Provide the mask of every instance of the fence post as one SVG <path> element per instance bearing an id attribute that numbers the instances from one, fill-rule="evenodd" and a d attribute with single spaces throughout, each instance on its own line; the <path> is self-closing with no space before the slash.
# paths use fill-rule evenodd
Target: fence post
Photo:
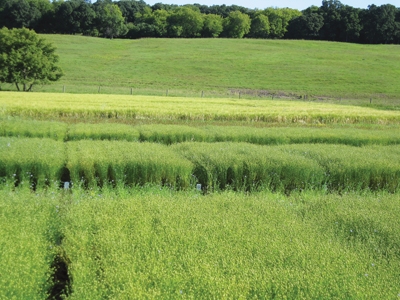
<path id="1" fill-rule="evenodd" d="M 370 98 L 370 104 L 372 104 L 372 98 Z"/>
<path id="2" fill-rule="evenodd" d="M 202 91 L 201 96 L 203 99 L 204 95 L 204 91 Z"/>
<path id="3" fill-rule="evenodd" d="M 168 96 L 168 88 L 166 91 L 166 96 Z"/>
<path id="4" fill-rule="evenodd" d="M 99 85 L 98 92 L 99 94 L 101 90 L 101 87 Z"/>

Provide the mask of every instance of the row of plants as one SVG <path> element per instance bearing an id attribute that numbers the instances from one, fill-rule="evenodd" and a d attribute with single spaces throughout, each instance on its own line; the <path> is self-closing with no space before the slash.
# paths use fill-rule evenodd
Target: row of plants
<path id="1" fill-rule="evenodd" d="M 243 143 L 208 143 L 188 142 L 169 146 L 153 143 L 144 143 L 120 141 L 78 141 L 65 143 L 48 139 L 0 138 L 0 176 L 4 182 L 18 186 L 22 182 L 28 183 L 34 188 L 56 184 L 67 181 L 88 188 L 98 186 L 143 186 L 147 184 L 161 185 L 179 189 L 189 189 L 200 183 L 204 192 L 226 189 L 251 191 L 262 189 L 287 192 L 308 189 L 323 189 L 331 191 L 364 190 L 386 190 L 393 193 L 399 189 L 400 181 L 400 152 L 397 146 L 375 146 L 355 147 L 343 145 L 328 145 L 314 144 L 266 146 Z"/>
<path id="2" fill-rule="evenodd" d="M 199 142 L 243 142 L 264 145 L 310 143 L 343 144 L 355 146 L 372 145 L 393 145 L 400 144 L 399 128 L 395 126 L 375 127 L 376 128 L 334 127 L 317 126 L 313 127 L 265 127 L 243 126 L 222 126 L 197 124 L 197 126 L 164 124 L 134 125 L 115 123 L 76 123 L 70 124 L 59 121 L 44 121 L 15 118 L 2 118 L 0 122 L 0 136 L 7 137 L 26 137 L 49 138 L 62 141 L 93 140 L 113 140 L 151 142 L 169 145 L 177 143 L 194 141 Z"/>
<path id="3" fill-rule="evenodd" d="M 357 124 L 361 123 L 378 124 L 400 124 L 400 112 L 393 110 L 380 110 L 366 107 L 295 101 L 288 101 L 229 99 L 215 99 L 174 97 L 119 95 L 73 94 L 31 93 L 33 94 L 5 92 L 2 94 L 0 116 L 4 117 L 13 116 L 38 119 L 57 119 L 61 117 L 72 119 L 88 119 L 153 120 L 206 121 L 236 121 L 253 123 L 257 122 L 291 123 L 302 124 L 306 123 L 313 124 Z"/>
<path id="4" fill-rule="evenodd" d="M 359 299 L 396 299 L 400 292 L 398 283 L 400 260 L 399 194 L 371 193 L 338 195 L 318 192 L 295 193 L 288 197 L 282 194 L 265 192 L 249 194 L 226 192 L 201 196 L 196 192 L 174 192 L 169 189 L 154 188 L 85 190 L 81 189 L 65 192 L 54 189 L 38 190 L 34 193 L 22 186 L 13 191 L 3 186 L 0 190 L 0 241 L 1 257 L 0 298 L 33 299 L 56 298 L 70 299 L 191 298 L 245 298 L 334 299 L 338 298 Z"/>
<path id="5" fill-rule="evenodd" d="M 0 194 L 0 299 L 47 299 L 52 287 L 51 279 L 53 272 L 52 264 L 58 253 L 57 243 L 58 227 L 56 215 L 56 208 L 59 204 L 60 194 L 56 194 L 56 190 L 45 196 L 32 193 L 29 188 L 13 190 L 2 186 Z"/>

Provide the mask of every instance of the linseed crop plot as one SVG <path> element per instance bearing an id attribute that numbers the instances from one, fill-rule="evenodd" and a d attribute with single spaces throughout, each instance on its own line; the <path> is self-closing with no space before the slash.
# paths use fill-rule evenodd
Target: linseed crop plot
<path id="1" fill-rule="evenodd" d="M 400 244 L 399 195 L 382 193 L 351 193 L 342 195 L 313 192 L 294 193 L 289 197 L 279 193 L 262 192 L 249 195 L 229 192 L 201 196 L 198 192 L 174 192 L 169 189 L 150 188 L 82 191 L 78 189 L 68 193 L 52 189 L 33 192 L 20 186 L 13 192 L 3 187 L 0 191 L 0 298 L 42 299 L 67 294 L 66 299 L 95 299 L 106 298 L 121 299 L 142 298 L 153 299 L 182 297 L 192 299 L 239 298 L 342 299 L 396 299 L 399 294 Z M 65 264 L 61 274 L 54 276 L 58 259 Z"/>
<path id="2" fill-rule="evenodd" d="M 400 124 L 400 111 L 388 111 L 362 107 L 305 102 L 261 100 L 217 99 L 139 96 L 107 95 L 86 95 L 39 93 L 24 93 L 2 92 L 0 96 L 0 116 L 19 116 L 33 118 L 55 119 L 60 117 L 69 118 L 121 119 L 172 120 L 199 121 L 224 121 L 294 123 L 332 124 L 339 123 L 351 124 L 358 123 L 383 124 Z"/>
<path id="3" fill-rule="evenodd" d="M 54 271 L 51 267 L 55 258 L 58 254 L 57 249 L 58 221 L 55 217 L 60 195 L 50 194 L 45 195 L 35 194 L 28 188 L 20 188 L 14 191 L 4 186 L 0 186 L 0 299 L 46 299 L 52 286 L 51 278 Z"/>
<path id="4" fill-rule="evenodd" d="M 311 144 L 270 146 L 256 145 L 245 143 L 210 143 L 188 142 L 169 146 L 152 143 L 147 143 L 119 141 L 93 141 L 87 140 L 64 143 L 48 139 L 24 138 L 0 138 L 0 178 L 2 183 L 17 186 L 23 183 L 28 184 L 34 189 L 58 185 L 63 181 L 71 181 L 74 187 L 87 189 L 101 187 L 130 188 L 137 186 L 155 185 L 180 190 L 194 189 L 196 184 L 201 184 L 204 191 L 210 192 L 227 189 L 238 191 L 252 191 L 267 190 L 287 193 L 303 190 L 321 190 L 333 192 L 380 190 L 395 192 L 400 188 L 400 153 L 397 146 L 374 146 L 357 147 L 341 145 L 327 145 Z"/>
<path id="5" fill-rule="evenodd" d="M 61 178 L 66 159 L 65 147 L 63 143 L 49 139 L 27 138 L 6 138 L 0 137 L 0 176 L 2 183 L 4 183 L 17 186 L 24 183 L 30 186 L 34 189 L 46 186 L 57 185 Z"/>
<path id="6" fill-rule="evenodd" d="M 399 82 L 400 56 L 397 45 L 363 45 L 333 42 L 236 39 L 165 39 L 111 40 L 79 36 L 59 35 L 43 35 L 56 46 L 65 75 L 57 86 L 47 86 L 42 89 L 53 91 L 62 92 L 62 85 L 66 85 L 66 90 L 78 93 L 97 93 L 100 85 L 106 91 L 111 88 L 111 93 L 129 93 L 131 87 L 138 89 L 143 93 L 164 94 L 166 89 L 179 90 L 178 94 L 199 95 L 202 90 L 207 94 L 214 91 L 222 95 L 231 89 L 238 90 L 261 90 L 307 95 L 355 98 L 386 97 L 398 99 L 400 92 Z M 125 87 L 125 91 L 120 91 L 117 87 Z"/>
<path id="7" fill-rule="evenodd" d="M 56 121 L 49 121 L 31 120 L 24 118 L 7 116 L 0 119 L 0 136 L 9 137 L 26 137 L 51 138 L 55 140 L 73 141 L 86 140 L 137 141 L 159 143 L 169 145 L 184 142 L 245 142 L 253 144 L 268 145 L 303 143 L 345 144 L 354 146 L 375 145 L 393 145 L 400 144 L 399 125 L 388 126 L 379 125 L 367 126 L 318 126 L 289 126 L 274 124 L 264 127 L 254 127 L 251 123 L 240 126 L 224 125 L 206 125 L 202 123 L 164 124 L 128 125 L 111 122 L 93 123 L 71 123 Z"/>

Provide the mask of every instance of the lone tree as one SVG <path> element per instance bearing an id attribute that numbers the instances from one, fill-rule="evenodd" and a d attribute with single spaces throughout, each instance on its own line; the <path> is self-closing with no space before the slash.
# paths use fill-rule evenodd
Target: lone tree
<path id="1" fill-rule="evenodd" d="M 62 71 L 57 65 L 58 57 L 55 53 L 55 48 L 37 35 L 34 31 L 25 28 L 9 30 L 5 27 L 0 30 L 0 82 L 15 84 L 19 92 L 22 86 L 23 91 L 31 91 L 34 84 L 47 84 L 53 81 L 57 81 L 63 75 Z"/>

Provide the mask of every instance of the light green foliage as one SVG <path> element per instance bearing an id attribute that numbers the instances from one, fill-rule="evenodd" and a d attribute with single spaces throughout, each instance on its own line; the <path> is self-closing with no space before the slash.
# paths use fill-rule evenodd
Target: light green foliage
<path id="1" fill-rule="evenodd" d="M 226 141 L 237 142 L 245 142 L 255 144 L 267 145 L 282 144 L 302 144 L 315 143 L 338 144 L 343 144 L 355 146 L 370 145 L 387 145 L 400 143 L 399 128 L 395 127 L 379 127 L 375 129 L 371 128 L 369 129 L 346 127 L 282 127 L 276 126 L 263 128 L 259 128 L 248 126 L 206 126 L 204 127 L 198 127 L 203 130 L 206 137 L 204 141 L 213 142 L 222 142 Z M 156 141 L 162 142 L 160 139 Z M 153 127 L 149 126 L 149 129 Z"/>
<path id="2" fill-rule="evenodd" d="M 354 147 L 339 145 L 291 145 L 286 147 L 282 147 L 281 150 L 290 153 L 301 154 L 318 162 L 325 170 L 325 180 L 328 190 L 361 190 L 366 189 L 377 190 L 382 189 L 390 192 L 394 192 L 398 190 L 400 186 L 400 167 L 399 152 L 392 152 L 393 146 L 371 147 L 354 148 Z"/>
<path id="3" fill-rule="evenodd" d="M 70 172 L 72 182 L 76 185 L 82 185 L 90 187 L 110 185 L 119 187 L 152 184 L 169 186 L 175 188 L 186 188 L 190 185 L 192 164 L 183 158 L 177 155 L 165 146 L 156 144 L 101 141 L 79 141 L 79 142 L 68 142 L 68 158 L 67 167 Z"/>
<path id="4" fill-rule="evenodd" d="M 0 119 L 0 136 L 29 137 L 43 137 L 69 141 L 86 139 L 97 140 L 118 140 L 155 142 L 169 145 L 174 143 L 194 141 L 201 142 L 244 142 L 263 145 L 312 143 L 343 144 L 355 146 L 372 145 L 395 145 L 400 144 L 399 126 L 395 125 L 391 126 L 377 126 L 366 128 L 362 127 L 336 126 L 331 127 L 325 126 L 306 127 L 302 126 L 290 127 L 275 126 L 258 128 L 247 124 L 243 126 L 213 125 L 205 125 L 194 126 L 194 124 L 186 125 L 170 124 L 151 124 L 134 126 L 125 124 L 115 123 L 78 123 L 68 125 L 62 122 L 30 120 L 9 117 Z"/>
<path id="5" fill-rule="evenodd" d="M 260 12 L 259 12 L 252 18 L 251 23 L 251 29 L 250 27 L 249 37 L 255 37 L 264 38 L 268 37 L 268 36 L 270 32 L 270 26 L 269 22 L 268 17 Z"/>
<path id="6" fill-rule="evenodd" d="M 46 84 L 60 79 L 63 74 L 61 69 L 57 65 L 58 61 L 58 57 L 55 53 L 55 49 L 51 44 L 47 42 L 33 31 L 25 28 L 9 30 L 5 27 L 0 30 L 0 82 L 15 84 L 19 91 L 22 84 L 24 91 L 30 91 L 34 85 L 41 84 Z"/>
<path id="7" fill-rule="evenodd" d="M 231 11 L 228 16 L 224 19 L 223 20 L 223 33 L 222 33 L 224 37 L 233 38 L 241 38 L 248 33 L 249 33 L 251 25 L 251 21 L 249 16 L 239 11 Z"/>
<path id="8" fill-rule="evenodd" d="M 71 261 L 70 268 L 73 279 L 72 299 L 97 299 L 101 298 L 128 299 L 133 297 L 153 299 L 158 298 L 168 299 L 181 297 L 191 299 L 255 298 L 304 299 L 362 298 L 381 299 L 396 298 L 399 292 L 398 281 L 399 260 L 398 251 L 400 233 L 398 223 L 399 195 L 346 195 L 341 197 L 318 194 L 302 194 L 292 197 L 264 193 L 247 196 L 233 193 L 215 194 L 204 197 L 194 194 L 184 194 L 153 190 L 142 193 L 100 194 L 96 192 L 73 197 L 64 226 L 65 237 L 63 246 Z"/>
<path id="9" fill-rule="evenodd" d="M 315 161 L 295 154 L 289 155 L 278 148 L 274 147 L 266 147 L 241 143 L 183 143 L 172 148 L 181 153 L 189 160 L 193 162 L 195 166 L 193 172 L 197 182 L 201 183 L 206 190 L 210 191 L 228 188 L 248 191 L 260 189 L 259 188 L 276 191 L 290 191 L 298 189 L 315 188 L 319 188 L 324 180 L 324 171 Z"/>
<path id="10" fill-rule="evenodd" d="M 142 27 L 147 27 L 147 34 L 152 35 L 156 37 L 166 36 L 167 32 L 167 25 L 168 27 L 167 19 L 170 14 L 167 10 L 158 9 L 154 11 L 149 7 L 145 7 L 141 13 L 136 13 L 135 16 L 136 22 L 135 20 L 136 25 L 134 30 L 138 31 Z"/>
<path id="11" fill-rule="evenodd" d="M 117 36 L 126 34 L 128 29 L 125 23 L 125 18 L 124 18 L 120 9 L 116 4 L 108 3 L 104 2 L 104 4 L 101 4 L 99 8 L 98 17 L 100 25 L 100 29 L 104 37 L 108 37 L 112 39 Z M 97 62 L 100 63 L 102 62 Z"/>
<path id="12" fill-rule="evenodd" d="M 149 125 L 138 126 L 135 128 L 139 131 L 140 137 L 140 141 L 154 142 L 159 143 L 170 145 L 171 144 L 189 141 L 198 141 L 196 142 L 208 141 L 213 138 L 209 136 L 209 135 L 203 128 L 199 127 L 193 127 L 185 125 L 171 125 L 153 124 Z"/>
<path id="13" fill-rule="evenodd" d="M 6 116 L 10 115 L 40 118 L 56 118 L 63 117 L 70 118 L 131 119 L 191 121 L 233 121 L 253 123 L 258 122 L 291 123 L 300 124 L 310 123 L 315 124 L 323 124 L 342 123 L 349 124 L 360 123 L 383 124 L 400 124 L 400 111 L 379 110 L 372 108 L 307 102 L 291 101 L 215 99 L 199 98 L 167 97 L 84 94 L 86 95 L 38 93 L 30 94 L 21 93 L 3 92 L 0 96 L 0 116 Z"/>
<path id="14" fill-rule="evenodd" d="M 360 147 L 332 144 L 293 144 L 277 146 L 264 146 L 245 143 L 211 143 L 190 141 L 169 147 L 158 144 L 118 141 L 91 141 L 67 142 L 67 153 L 62 143 L 47 139 L 33 139 L 0 138 L 0 176 L 4 182 L 11 182 L 18 185 L 24 182 L 34 188 L 46 186 L 63 181 L 61 177 L 69 173 L 74 184 L 82 187 L 108 186 L 163 185 L 178 189 L 192 188 L 194 183 L 201 183 L 206 191 L 225 189 L 248 191 L 264 189 L 275 191 L 290 192 L 295 190 L 322 189 L 328 191 L 381 190 L 392 192 L 398 191 L 400 179 L 400 152 L 397 146 L 380 146 L 376 145 Z M 160 141 L 167 144 L 185 141 L 190 137 L 195 141 L 205 137 L 200 131 L 188 130 L 180 135 L 159 135 L 155 132 L 146 137 L 146 131 L 139 130 L 141 140 Z"/>
<path id="15" fill-rule="evenodd" d="M 137 141 L 139 138 L 139 133 L 137 129 L 129 125 L 114 123 L 97 123 L 93 124 L 87 123 L 78 123 L 69 126 L 67 139 L 70 141 L 77 140 L 87 139 L 100 140 L 116 140 Z"/>
<path id="16" fill-rule="evenodd" d="M 221 16 L 213 14 L 206 14 L 208 15 L 204 15 L 204 23 L 203 27 L 202 34 L 205 37 L 214 37 L 214 38 L 218 37 L 223 30 L 223 26 L 222 24 L 223 20 Z"/>
<path id="17" fill-rule="evenodd" d="M 399 214 L 400 153 L 398 131 L 398 121 L 398 112 L 296 102 L 244 101 L 143 97 L 114 97 L 50 94 L 53 101 L 43 100 L 44 94 L 31 93 L 31 105 L 11 93 L 2 93 L 6 98 L 2 103 L 1 130 L 13 135 L 40 135 L 40 130 L 57 140 L 56 132 L 65 132 L 64 140 L 85 139 L 81 141 L 61 142 L 48 139 L 0 137 L 0 176 L 4 180 L 0 192 L 0 298 L 45 299 L 57 286 L 53 275 L 55 261 L 61 260 L 67 265 L 62 276 L 69 276 L 69 293 L 66 299 L 186 298 L 191 299 L 269 298 L 288 299 L 390 299 L 398 296 L 400 231 Z M 72 190 L 59 191 L 48 186 L 54 181 L 56 185 L 68 172 L 71 176 Z M 254 127 L 272 125 L 262 122 L 275 119 L 281 122 L 296 122 L 295 127 Z M 64 123 L 9 117 L 18 114 L 42 119 L 63 117 Z M 195 183 L 202 183 L 203 192 L 195 189 Z M 306 125 L 310 123 L 347 123 Z M 94 141 L 89 139 L 107 139 L 113 141 Z M 143 142 L 117 141 L 120 139 Z"/>
<path id="18" fill-rule="evenodd" d="M 64 140 L 66 134 L 67 128 L 67 124 L 62 122 L 52 121 L 45 121 L 33 120 L 17 118 L 8 117 L 6 118 L 0 118 L 0 136 L 8 137 L 30 137 L 45 138 L 49 138 L 57 140 Z"/>
<path id="19" fill-rule="evenodd" d="M 314 195 L 305 193 L 294 196 L 293 203 L 293 211 L 304 220 L 310 220 L 316 224 L 321 233 L 340 241 L 345 246 L 356 251 L 368 251 L 372 260 L 384 259 L 388 265 L 395 267 L 399 262 L 393 262 L 399 258 L 399 253 L 400 240 L 398 235 L 399 221 L 398 215 L 399 211 L 399 204 L 398 206 L 399 195 L 389 195 L 385 193 L 379 194 L 351 194 L 351 197 L 334 194 L 327 197 L 317 197 Z M 382 267 L 373 262 L 369 266 L 371 271 L 375 272 L 375 266 Z"/>
<path id="20" fill-rule="evenodd" d="M 287 31 L 289 21 L 296 17 L 302 16 L 302 13 L 296 9 L 284 8 L 271 8 L 266 9 L 261 13 L 267 16 L 270 24 L 270 32 L 269 37 L 274 38 L 282 38 Z"/>
<path id="21" fill-rule="evenodd" d="M 231 188 L 237 190 L 255 190 L 259 188 L 289 192 L 293 190 L 314 189 L 322 189 L 330 191 L 381 190 L 396 192 L 400 186 L 400 173 L 399 152 L 391 151 L 395 146 L 387 146 L 379 147 L 375 146 L 359 148 L 340 145 L 318 145 L 312 144 L 276 146 L 261 146 L 238 143 L 185 143 L 172 147 L 194 163 L 195 167 L 193 173 L 199 183 L 209 190 Z"/>
<path id="22" fill-rule="evenodd" d="M 51 265 L 56 253 L 55 241 L 53 236 L 56 231 L 52 220 L 56 212 L 56 207 L 57 201 L 52 197 L 43 193 L 36 194 L 31 192 L 29 188 L 24 189 L 20 188 L 14 192 L 9 189 L 0 189 L 0 299 L 47 299 L 50 288 L 52 283 L 49 280 L 52 274 Z"/>
<path id="23" fill-rule="evenodd" d="M 85 192 L 76 188 L 72 194 L 52 190 L 32 193 L 29 189 L 19 188 L 12 192 L 8 189 L 0 189 L 0 267 L 0 298 L 44 299 L 55 286 L 51 279 L 53 259 L 61 254 L 67 264 L 71 287 L 68 299 L 90 299 L 111 298 L 115 299 L 148 298 L 269 298 L 312 299 L 317 298 L 388 299 L 397 297 L 399 292 L 398 281 L 400 262 L 399 258 L 400 234 L 398 194 L 375 193 L 328 195 L 318 192 L 295 193 L 290 196 L 265 192 L 248 195 L 230 192 L 203 196 L 196 192 L 173 192 L 169 189 L 145 188 L 112 191 L 107 188 Z"/>
<path id="24" fill-rule="evenodd" d="M 49 139 L 42 139 L 32 138 L 28 139 L 20 138 L 6 138 L 0 137 L 0 178 L 3 182 L 28 185 L 34 188 L 47 186 L 52 184 L 52 181 L 56 181 L 61 177 L 66 158 L 65 151 L 63 143 Z"/>
<path id="25" fill-rule="evenodd" d="M 195 37 L 200 36 L 201 30 L 202 30 L 204 21 L 201 13 L 189 7 L 179 7 L 171 13 L 167 18 L 168 28 L 168 35 L 171 37 Z"/>

